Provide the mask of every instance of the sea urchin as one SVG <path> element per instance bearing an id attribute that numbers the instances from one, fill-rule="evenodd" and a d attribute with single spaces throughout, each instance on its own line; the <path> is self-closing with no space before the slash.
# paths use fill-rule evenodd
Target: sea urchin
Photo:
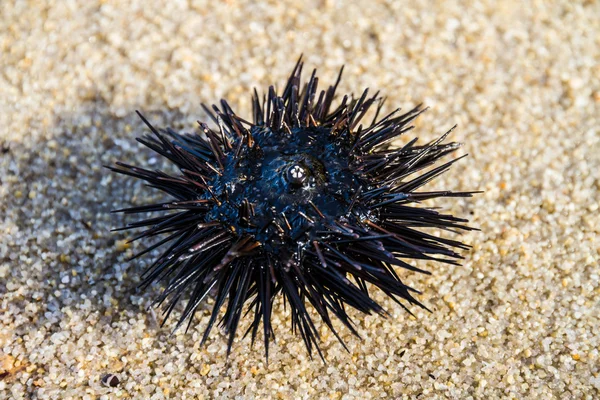
<path id="1" fill-rule="evenodd" d="M 318 93 L 316 72 L 301 86 L 302 63 L 299 59 L 281 95 L 272 86 L 262 100 L 255 90 L 252 98 L 253 121 L 249 122 L 236 115 L 225 100 L 211 110 L 203 106 L 217 128 L 199 122 L 200 133 L 180 134 L 170 129 L 158 130 L 137 112 L 153 134 L 136 140 L 173 162 L 180 172 L 177 176 L 121 163 L 109 169 L 144 180 L 152 187 L 168 194 L 171 199 L 163 203 L 143 205 L 114 211 L 126 213 L 159 213 L 154 217 L 128 224 L 124 229 L 144 228 L 134 240 L 158 236 L 162 239 L 146 248 L 134 258 L 158 248 L 165 249 L 143 274 L 142 287 L 156 281 L 166 281 L 166 287 L 155 303 L 167 302 L 165 321 L 181 297 L 188 299 L 177 326 L 187 320 L 191 323 L 195 311 L 209 293 L 214 292 L 214 306 L 202 340 L 206 340 L 223 307 L 225 312 L 219 322 L 228 334 L 228 353 L 245 308 L 254 316 L 249 328 L 253 342 L 262 324 L 266 357 L 270 340 L 274 338 L 271 316 L 274 300 L 280 297 L 290 306 L 292 329 L 300 334 L 310 354 L 314 345 L 320 355 L 318 343 L 319 334 L 308 309 L 309 303 L 340 341 L 331 319 L 334 314 L 352 333 L 357 334 L 347 310 L 347 305 L 364 313 L 386 313 L 369 294 L 370 285 L 378 288 L 407 310 L 405 302 L 425 308 L 412 294 L 419 292 L 403 283 L 395 267 L 427 273 L 411 264 L 407 260 L 432 260 L 455 264 L 461 257 L 452 249 L 468 249 L 465 244 L 425 232 L 429 228 L 451 231 L 472 229 L 464 225 L 466 220 L 415 205 L 424 200 L 440 197 L 466 197 L 475 192 L 417 191 L 446 170 L 459 158 L 431 168 L 433 164 L 459 147 L 457 143 L 443 143 L 449 132 L 429 144 L 417 145 L 415 139 L 399 148 L 390 148 L 389 143 L 414 127 L 409 124 L 424 110 L 419 106 L 403 114 L 397 110 L 379 119 L 383 101 L 377 94 L 368 97 L 368 89 L 358 98 L 346 95 L 336 107 L 332 105 L 343 68 L 335 84 Z M 370 109 L 372 122 L 360 125 Z"/>

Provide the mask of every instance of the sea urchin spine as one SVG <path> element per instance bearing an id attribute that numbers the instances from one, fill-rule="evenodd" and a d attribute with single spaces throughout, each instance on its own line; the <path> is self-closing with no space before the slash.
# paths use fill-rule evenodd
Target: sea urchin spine
<path id="1" fill-rule="evenodd" d="M 157 281 L 166 281 L 166 287 L 155 303 L 166 302 L 165 321 L 181 297 L 188 299 L 177 327 L 187 320 L 191 323 L 195 311 L 211 290 L 215 293 L 214 307 L 201 342 L 206 340 L 223 307 L 225 312 L 219 322 L 228 334 L 228 353 L 245 308 L 254 315 L 249 330 L 253 342 L 262 324 L 266 357 L 270 340 L 274 338 L 271 316 L 274 300 L 281 296 L 290 307 L 293 331 L 299 332 L 310 354 L 314 345 L 322 358 L 318 344 L 319 334 L 307 308 L 309 303 L 340 341 L 331 319 L 334 314 L 352 333 L 357 334 L 346 305 L 368 314 L 386 312 L 369 294 L 369 285 L 378 288 L 408 311 L 404 302 L 426 308 L 412 295 L 419 292 L 403 283 L 395 268 L 428 273 L 410 264 L 408 260 L 433 260 L 455 265 L 461 257 L 455 250 L 469 248 L 460 242 L 426 233 L 428 228 L 451 231 L 472 229 L 464 224 L 466 220 L 415 205 L 424 200 L 440 197 L 469 197 L 475 192 L 417 191 L 449 168 L 459 157 L 436 167 L 428 168 L 460 146 L 455 143 L 443 143 L 450 131 L 427 145 L 416 145 L 416 138 L 399 148 L 390 148 L 389 143 L 413 128 L 410 123 L 425 110 L 419 106 L 403 114 L 397 110 L 380 118 L 383 101 L 377 94 L 369 96 L 366 89 L 359 98 L 345 95 L 338 106 L 332 106 L 342 71 L 334 85 L 318 93 L 316 72 L 301 86 L 302 63 L 299 59 L 281 95 L 271 86 L 266 96 L 253 95 L 253 121 L 249 122 L 237 116 L 224 99 L 219 106 L 203 107 L 215 124 L 215 129 L 199 122 L 200 131 L 195 134 L 179 134 L 170 129 L 158 130 L 138 112 L 153 134 L 137 140 L 176 165 L 180 172 L 177 176 L 121 163 L 109 168 L 116 172 L 138 178 L 171 197 L 167 202 L 115 210 L 127 214 L 156 212 L 158 216 L 131 223 L 122 229 L 144 228 L 133 240 L 158 236 L 160 240 L 133 257 L 138 257 L 158 248 L 165 249 L 143 274 L 142 287 Z M 361 125 L 368 110 L 374 110 L 371 122 Z"/>

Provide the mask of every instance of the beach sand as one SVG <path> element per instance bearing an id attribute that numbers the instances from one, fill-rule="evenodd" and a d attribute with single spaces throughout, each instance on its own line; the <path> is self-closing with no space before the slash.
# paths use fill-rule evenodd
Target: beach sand
<path id="1" fill-rule="evenodd" d="M 266 1 L 48 1 L 3 1 L 0 13 L 0 368 L 0 399 L 447 399 L 591 399 L 600 397 L 599 237 L 600 223 L 600 2 L 438 1 L 406 2 Z M 147 131 L 134 112 L 139 108 L 154 124 L 192 132 L 196 119 L 206 120 L 199 102 L 215 103 L 224 96 L 241 117 L 251 115 L 250 90 L 281 86 L 302 52 L 307 72 L 317 67 L 322 87 L 333 81 L 341 65 L 346 66 L 339 93 L 360 93 L 366 86 L 387 96 L 387 110 L 423 103 L 430 108 L 403 141 L 416 136 L 428 142 L 458 123 L 450 139 L 465 143 L 459 154 L 470 153 L 428 189 L 484 190 L 471 199 L 443 199 L 426 203 L 468 218 L 479 230 L 460 237 L 471 246 L 461 267 L 419 262 L 432 276 L 400 271 L 407 283 L 424 292 L 419 298 L 433 313 L 413 308 L 414 318 L 378 291 L 372 293 L 391 314 L 388 318 L 352 313 L 362 340 L 340 328 L 348 353 L 320 323 L 325 361 L 309 358 L 300 338 L 292 334 L 288 310 L 278 307 L 273 317 L 277 338 L 266 364 L 263 345 L 238 338 L 227 360 L 225 335 L 215 329 L 205 347 L 198 346 L 213 300 L 202 307 L 188 333 L 171 334 L 174 318 L 160 329 L 161 311 L 147 308 L 162 288 L 135 291 L 142 270 L 152 259 L 126 260 L 143 245 L 125 243 L 134 233 L 110 233 L 125 222 L 122 216 L 109 214 L 109 210 L 160 197 L 141 184 L 110 173 L 101 166 L 119 160 L 159 168 L 163 162 L 134 140 Z M 115 374 L 120 381 L 114 389 L 100 383 L 105 374 Z"/>

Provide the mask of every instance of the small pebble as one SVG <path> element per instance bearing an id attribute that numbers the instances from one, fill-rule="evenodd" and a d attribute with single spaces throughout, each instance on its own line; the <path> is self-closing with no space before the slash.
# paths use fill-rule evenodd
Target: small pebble
<path id="1" fill-rule="evenodd" d="M 101 381 L 105 386 L 112 387 L 116 387 L 119 385 L 120 381 L 118 377 L 116 375 L 112 374 L 107 374 L 102 377 Z"/>

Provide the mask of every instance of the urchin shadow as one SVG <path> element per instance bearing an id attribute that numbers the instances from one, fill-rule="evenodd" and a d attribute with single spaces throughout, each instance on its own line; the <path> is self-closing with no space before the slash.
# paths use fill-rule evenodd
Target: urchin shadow
<path id="1" fill-rule="evenodd" d="M 15 334 L 20 335 L 44 325 L 51 327 L 48 335 L 59 328 L 58 321 L 65 307 L 71 307 L 72 312 L 97 313 L 102 316 L 99 321 L 107 325 L 140 313 L 148 314 L 149 326 L 155 325 L 154 314 L 146 310 L 159 288 L 150 288 L 142 292 L 137 288 L 144 260 L 127 261 L 139 249 L 137 243 L 126 243 L 134 234 L 110 231 L 126 223 L 121 215 L 110 214 L 111 210 L 136 201 L 137 195 L 152 196 L 140 183 L 127 182 L 102 168 L 119 160 L 152 160 L 152 155 L 134 140 L 145 128 L 133 110 L 124 117 L 117 117 L 103 102 L 95 102 L 76 112 L 59 115 L 49 133 L 54 133 L 48 140 L 5 143 L 0 170 L 3 183 L 12 194 L 6 218 L 17 227 L 27 244 L 9 243 L 5 254 L 0 253 L 0 260 L 13 266 L 14 273 L 6 280 L 0 280 L 0 297 L 8 292 L 7 285 L 10 279 L 25 288 L 19 308 L 33 302 L 41 305 L 38 318 L 26 327 L 22 325 Z M 155 120 L 178 129 L 184 119 L 178 111 L 147 110 L 143 112 Z M 41 265 L 19 262 L 25 254 L 33 254 L 34 261 L 41 260 Z M 33 281 L 34 285 L 25 285 L 26 281 Z"/>

